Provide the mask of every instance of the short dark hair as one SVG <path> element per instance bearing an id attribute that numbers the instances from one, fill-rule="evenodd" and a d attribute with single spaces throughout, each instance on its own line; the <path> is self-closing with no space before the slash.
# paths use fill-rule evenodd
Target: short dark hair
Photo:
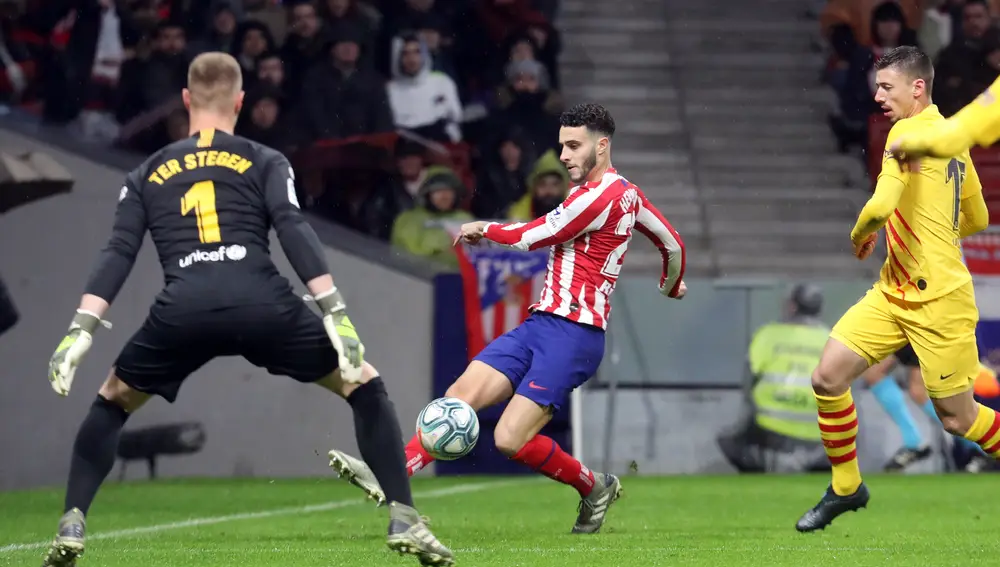
<path id="1" fill-rule="evenodd" d="M 610 138 L 615 134 L 615 123 L 610 113 L 601 105 L 591 103 L 577 104 L 560 115 L 560 126 L 567 127 L 586 127 L 587 131 L 599 133 Z"/>
<path id="2" fill-rule="evenodd" d="M 968 7 L 977 5 L 983 7 L 987 12 L 991 12 L 988 0 L 967 0 L 963 6 L 963 10 Z"/>
<path id="3" fill-rule="evenodd" d="M 925 80 L 927 93 L 931 94 L 934 76 L 934 68 L 930 57 L 918 48 L 913 46 L 901 46 L 888 50 L 875 64 L 875 70 L 881 70 L 893 68 L 914 78 L 919 78 Z"/>

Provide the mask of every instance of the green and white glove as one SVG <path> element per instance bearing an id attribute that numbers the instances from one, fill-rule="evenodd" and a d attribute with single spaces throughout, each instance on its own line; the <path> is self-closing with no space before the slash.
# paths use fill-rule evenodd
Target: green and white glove
<path id="1" fill-rule="evenodd" d="M 67 396 L 71 388 L 75 373 L 82 360 L 91 347 L 93 334 L 99 325 L 111 326 L 92 313 L 78 310 L 72 321 L 67 334 L 60 343 L 50 359 L 48 375 L 51 386 L 56 393 L 62 396 Z"/>
<path id="2" fill-rule="evenodd" d="M 338 354 L 340 368 L 343 381 L 351 383 L 359 383 L 362 378 L 362 367 L 365 349 L 359 338 L 356 330 L 346 313 L 346 305 L 339 291 L 335 286 L 329 291 L 314 298 L 322 313 L 324 325 L 333 346 Z"/>

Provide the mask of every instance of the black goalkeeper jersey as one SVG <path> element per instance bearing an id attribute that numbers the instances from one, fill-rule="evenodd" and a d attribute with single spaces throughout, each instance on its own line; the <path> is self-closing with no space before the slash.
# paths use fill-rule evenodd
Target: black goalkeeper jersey
<path id="1" fill-rule="evenodd" d="M 213 309 L 293 299 L 290 283 L 280 275 L 269 254 L 269 231 L 273 226 L 294 269 L 304 282 L 329 272 L 317 237 L 299 210 L 294 184 L 294 173 L 287 159 L 280 152 L 243 138 L 214 130 L 207 130 L 164 147 L 129 174 L 120 190 L 112 237 L 102 253 L 86 287 L 86 292 L 112 302 L 126 279 L 148 229 L 163 269 L 165 285 L 156 301 L 194 310 Z"/>

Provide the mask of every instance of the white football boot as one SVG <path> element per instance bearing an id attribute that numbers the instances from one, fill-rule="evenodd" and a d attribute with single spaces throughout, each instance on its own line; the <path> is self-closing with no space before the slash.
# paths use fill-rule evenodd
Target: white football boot
<path id="1" fill-rule="evenodd" d="M 373 472 L 364 461 L 337 450 L 331 450 L 328 454 L 330 461 L 328 465 L 336 471 L 339 477 L 364 491 L 368 499 L 375 501 L 378 507 L 384 506 L 386 502 L 385 495 Z"/>

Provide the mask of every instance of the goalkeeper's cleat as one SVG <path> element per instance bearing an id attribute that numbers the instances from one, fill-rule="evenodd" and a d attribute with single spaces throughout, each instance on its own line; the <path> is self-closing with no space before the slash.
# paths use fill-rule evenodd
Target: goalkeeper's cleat
<path id="1" fill-rule="evenodd" d="M 387 546 L 394 551 L 417 556 L 421 564 L 425 566 L 449 566 L 454 565 L 454 555 L 449 549 L 439 542 L 427 526 L 428 520 L 420 516 L 414 508 L 393 501 L 389 506 L 390 522 L 387 539 Z"/>
<path id="2" fill-rule="evenodd" d="M 883 472 L 899 472 L 911 465 L 922 460 L 929 458 L 933 452 L 929 445 L 916 449 L 901 447 L 893 456 L 884 467 Z"/>
<path id="3" fill-rule="evenodd" d="M 376 477 L 366 463 L 338 450 L 331 450 L 328 454 L 330 459 L 329 466 L 335 470 L 340 478 L 350 483 L 364 491 L 368 498 L 376 502 L 379 507 L 385 505 L 386 499 L 383 491 Z"/>
<path id="4" fill-rule="evenodd" d="M 76 565 L 76 559 L 83 555 L 84 549 L 85 527 L 85 516 L 78 508 L 73 508 L 64 514 L 60 520 L 57 536 L 44 559 L 42 567 L 72 567 Z"/>
<path id="5" fill-rule="evenodd" d="M 866 507 L 870 497 L 867 487 L 863 482 L 853 494 L 845 496 L 837 495 L 830 486 L 818 504 L 808 511 L 797 521 L 796 528 L 799 532 L 808 532 L 825 529 L 829 525 L 839 516 L 850 511 L 857 511 Z"/>
<path id="6" fill-rule="evenodd" d="M 589 495 L 581 499 L 578 509 L 578 517 L 571 533 L 595 533 L 599 532 L 606 518 L 607 511 L 616 500 L 620 498 L 623 490 L 619 479 L 615 475 L 607 473 L 594 473 L 595 486 Z"/>

